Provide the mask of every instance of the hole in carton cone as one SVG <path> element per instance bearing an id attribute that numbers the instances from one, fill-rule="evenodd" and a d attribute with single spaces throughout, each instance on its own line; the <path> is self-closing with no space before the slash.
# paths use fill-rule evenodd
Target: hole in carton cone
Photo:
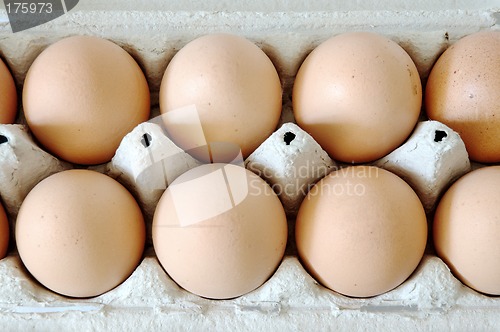
<path id="1" fill-rule="evenodd" d="M 284 135 L 284 143 L 285 141 L 286 145 L 290 145 L 291 142 L 295 139 L 296 135 L 294 133 L 290 132 L 286 132 Z"/>
<path id="2" fill-rule="evenodd" d="M 444 131 L 440 130 L 436 130 L 435 132 L 434 141 L 436 142 L 440 142 L 445 138 L 447 137 L 447 133 Z"/>
<path id="3" fill-rule="evenodd" d="M 148 148 L 151 144 L 152 138 L 150 134 L 146 133 L 142 136 L 141 142 L 145 148 Z"/>
<path id="4" fill-rule="evenodd" d="M 7 137 L 3 135 L 0 135 L 0 144 L 7 143 L 9 141 Z"/>

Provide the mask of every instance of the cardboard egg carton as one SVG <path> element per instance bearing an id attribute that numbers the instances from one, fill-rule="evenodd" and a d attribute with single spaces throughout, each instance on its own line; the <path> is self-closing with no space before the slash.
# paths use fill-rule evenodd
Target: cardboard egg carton
<path id="1" fill-rule="evenodd" d="M 277 69 L 283 84 L 283 114 L 278 130 L 246 160 L 246 167 L 255 171 L 262 165 L 273 172 L 266 180 L 284 185 L 294 177 L 288 171 L 292 165 L 307 164 L 304 158 L 322 163 L 325 169 L 342 166 L 324 156 L 321 151 L 301 156 L 289 148 L 316 149 L 316 142 L 292 123 L 291 92 L 295 74 L 308 53 L 323 41 L 336 34 L 351 31 L 371 31 L 385 35 L 399 43 L 409 54 L 416 64 L 424 84 L 434 62 L 447 47 L 463 36 L 485 29 L 500 29 L 500 4 L 496 1 L 442 1 L 437 4 L 427 1 L 400 2 L 393 0 L 372 1 L 368 3 L 333 1 L 289 1 L 286 8 L 278 1 L 231 2 L 205 1 L 180 1 L 170 3 L 154 0 L 140 4 L 133 2 L 88 0 L 78 4 L 71 11 L 52 21 L 25 31 L 12 33 L 5 10 L 0 11 L 0 54 L 12 71 L 20 94 L 27 70 L 37 55 L 50 44 L 64 37 L 77 34 L 91 34 L 112 40 L 130 53 L 144 70 L 151 90 L 152 118 L 158 115 L 158 90 L 164 70 L 176 51 L 196 37 L 212 32 L 228 32 L 244 36 L 257 44 L 271 58 Z M 431 244 L 417 269 L 408 280 L 394 290 L 372 298 L 350 298 L 326 289 L 315 281 L 299 263 L 293 238 L 293 217 L 290 217 L 290 240 L 286 254 L 276 273 L 261 288 L 233 300 L 210 300 L 201 298 L 182 289 L 171 280 L 159 264 L 151 247 L 147 249 L 143 260 L 132 275 L 118 287 L 98 297 L 87 299 L 70 299 L 47 290 L 29 275 L 19 258 L 13 245 L 7 257 L 0 261 L 0 325 L 3 330 L 123 330 L 308 330 L 312 328 L 320 330 L 421 330 L 493 330 L 500 326 L 500 299 L 480 294 L 462 284 L 433 252 Z M 459 136 L 442 124 L 429 121 L 423 115 L 411 138 L 401 147 L 373 164 L 394 171 L 413 186 L 428 211 L 432 210 L 440 193 L 456 178 L 478 165 L 469 163 Z M 0 126 L 0 134 L 9 139 L 0 146 L 0 194 L 9 211 L 10 221 L 13 227 L 17 210 L 27 192 L 43 178 L 55 172 L 75 166 L 60 161 L 38 148 L 29 136 L 21 109 L 15 126 Z M 112 163 L 90 167 L 121 180 L 139 199 L 149 224 L 158 197 L 147 191 L 144 185 L 133 183 L 134 175 L 144 170 L 139 142 L 144 130 L 161 138 L 152 125 L 146 124 L 125 137 Z M 282 200 L 289 215 L 294 215 L 301 197 L 290 197 Z M 174 170 L 179 174 L 197 163 L 184 155 L 185 161 Z M 15 183 L 7 170 L 7 155 L 15 164 Z M 294 132 L 294 141 L 284 140 L 283 133 Z M 299 186 L 316 181 L 322 174 L 304 180 Z M 277 150 L 283 154 L 283 162 L 272 159 Z M 136 162 L 128 162 L 132 151 Z"/>

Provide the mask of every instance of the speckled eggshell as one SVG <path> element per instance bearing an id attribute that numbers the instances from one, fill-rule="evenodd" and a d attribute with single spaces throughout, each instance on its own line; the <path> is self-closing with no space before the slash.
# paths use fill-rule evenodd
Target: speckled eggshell
<path id="1" fill-rule="evenodd" d="M 257 148 L 276 129 L 281 114 L 282 98 L 281 82 L 273 63 L 261 49 L 249 40 L 239 36 L 227 34 L 210 34 L 198 38 L 185 45 L 173 58 L 166 69 L 161 83 L 160 94 L 160 107 L 163 114 L 191 105 L 196 107 L 207 143 L 226 142 L 240 147 L 245 158 Z M 194 136 L 184 126 L 180 126 L 178 130 L 167 126 L 167 129 L 176 143 L 183 149 L 193 143 Z"/>
<path id="2" fill-rule="evenodd" d="M 334 160 L 359 163 L 372 161 L 384 156 L 402 144 L 409 135 L 417 122 L 421 107 L 422 91 L 419 74 L 415 65 L 409 55 L 395 42 L 381 35 L 365 32 L 353 32 L 335 36 L 322 43 L 311 52 L 302 64 L 297 74 L 293 89 L 293 109 L 297 124 L 309 133 L 329 154 Z"/>
<path id="3" fill-rule="evenodd" d="M 148 85 L 142 70 L 133 58 L 123 49 L 109 40 L 88 36 L 73 36 L 61 40 L 48 47 L 37 57 L 27 73 L 23 90 L 23 105 L 27 122 L 31 130 L 41 144 L 53 154 L 67 161 L 79 164 L 98 164 L 110 161 L 124 136 L 140 123 L 148 120 L 150 112 L 150 98 Z"/>
<path id="4" fill-rule="evenodd" d="M 160 263 L 172 279 L 185 289 L 199 296 L 216 299 L 234 298 L 247 293 L 259 287 L 271 277 L 282 260 L 287 240 L 287 223 L 284 209 L 279 199 L 268 184 L 255 174 L 242 167 L 230 164 L 206 164 L 190 170 L 179 177 L 169 186 L 161 198 L 154 216 L 153 227 L 153 244 Z"/>
<path id="5" fill-rule="evenodd" d="M 433 228 L 434 243 L 438 256 L 445 261 L 455 275 L 465 284 L 478 291 L 492 295 L 500 295 L 500 166 L 491 166 L 476 170 L 464 176 L 452 185 L 440 201 L 435 214 Z"/>
<path id="6" fill-rule="evenodd" d="M 489 163 L 500 162 L 500 31 L 485 31 L 466 36 L 447 49 L 440 57 L 432 69 L 426 86 L 425 103 L 426 111 L 429 118 L 442 122 L 459 133 L 466 146 L 470 158 L 479 162 Z"/>
<path id="7" fill-rule="evenodd" d="M 145 241 L 145 226 L 141 210 L 131 194 L 120 184 L 112 178 L 97 172 L 88 170 L 71 170 L 58 173 L 43 180 L 30 192 L 24 201 L 18 214 L 16 226 L 16 240 L 20 257 L 28 270 L 40 283 L 57 293 L 73 297 L 90 297 L 99 295 L 112 289 L 128 278 L 135 269 L 142 257 Z"/>
<path id="8" fill-rule="evenodd" d="M 424 209 L 418 197 L 408 184 L 391 172 L 371 166 L 350 166 L 330 173 L 313 187 L 300 207 L 296 224 L 296 239 L 299 257 L 310 274 L 323 285 L 341 294 L 356 297 L 372 297 L 388 291 L 404 282 L 413 272 L 423 256 L 427 239 L 427 223 Z"/>

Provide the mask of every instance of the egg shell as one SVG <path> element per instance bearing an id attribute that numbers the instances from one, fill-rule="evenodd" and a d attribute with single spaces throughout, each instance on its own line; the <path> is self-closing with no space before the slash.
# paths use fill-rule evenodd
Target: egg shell
<path id="1" fill-rule="evenodd" d="M 500 166 L 491 166 L 475 170 L 462 177 L 450 187 L 439 203 L 434 217 L 433 230 L 434 243 L 438 256 L 445 261 L 455 275 L 465 284 L 478 291 L 492 295 L 500 295 Z"/>
<path id="2" fill-rule="evenodd" d="M 310 53 L 302 64 L 296 76 L 293 88 L 293 111 L 298 125 L 308 132 L 329 154 L 334 160 L 359 163 L 372 161 L 382 157 L 401 145 L 411 132 L 417 121 L 421 109 L 422 89 L 419 74 L 415 65 L 409 55 L 395 42 L 381 35 L 369 32 L 352 32 L 335 36 L 323 42 Z"/>
<path id="3" fill-rule="evenodd" d="M 13 124 L 17 114 L 17 108 L 18 104 L 17 99 L 17 92 L 15 83 L 13 78 L 8 68 L 4 62 L 0 58 L 0 124 Z"/>
<path id="4" fill-rule="evenodd" d="M 427 82 L 425 97 L 425 106 L 427 114 L 431 119 L 440 121 L 459 133 L 467 148 L 470 158 L 478 162 L 491 163 L 500 162 L 500 31 L 483 31 L 466 36 L 448 48 L 439 58 L 433 67 Z"/>
<path id="5" fill-rule="evenodd" d="M 0 201 L 0 259 L 3 259 L 6 255 L 8 250 L 10 234 L 9 233 L 9 224 L 6 212 L 5 211 Z"/>
<path id="6" fill-rule="evenodd" d="M 140 208 L 130 193 L 114 179 L 97 172 L 82 169 L 64 171 L 53 175 L 40 182 L 28 195 L 24 201 L 19 212 L 16 225 L 16 240 L 20 257 L 28 270 L 40 283 L 55 292 L 72 297 L 91 297 L 107 292 L 125 280 L 134 270 L 142 257 L 145 240 L 145 227 Z"/>
<path id="7" fill-rule="evenodd" d="M 193 169 L 178 177 L 167 189 L 160 200 L 153 221 L 153 243 L 158 259 L 171 278 L 188 291 L 203 297 L 218 299 L 224 299 L 237 297 L 256 289 L 272 276 L 282 259 L 287 241 L 287 223 L 284 209 L 275 193 L 260 177 L 240 166 L 229 164 L 206 164 Z"/>
<path id="8" fill-rule="evenodd" d="M 355 297 L 368 297 L 378 295 L 393 289 L 405 281 L 413 272 L 423 256 L 427 239 L 427 223 L 424 209 L 418 197 L 408 184 L 391 172 L 372 166 L 352 166 L 332 172 L 320 181 L 312 188 L 300 207 L 296 223 L 296 239 L 299 256 L 309 273 L 323 285 L 342 294 Z"/>
<path id="9" fill-rule="evenodd" d="M 160 109 L 163 114 L 191 105 L 196 106 L 206 140 L 203 144 L 215 142 L 230 142 L 240 147 L 245 158 L 257 148 L 276 128 L 281 115 L 282 93 L 280 78 L 272 62 L 262 50 L 250 41 L 242 37 L 228 34 L 210 34 L 198 38 L 185 45 L 173 58 L 168 65 L 162 80 L 160 90 Z M 179 126 L 166 127 L 175 143 L 185 150 L 189 149 L 188 145 L 193 144 L 195 135 L 186 130 L 185 121 Z"/>
<path id="10" fill-rule="evenodd" d="M 52 153 L 69 162 L 80 164 L 99 164 L 110 161 L 124 136 L 140 123 L 148 120 L 150 112 L 150 98 L 148 85 L 144 75 L 135 60 L 122 48 L 110 41 L 101 38 L 88 36 L 73 36 L 61 40 L 49 46 L 34 61 L 27 74 L 23 90 L 23 103 L 25 116 L 30 129 L 42 145 Z"/>

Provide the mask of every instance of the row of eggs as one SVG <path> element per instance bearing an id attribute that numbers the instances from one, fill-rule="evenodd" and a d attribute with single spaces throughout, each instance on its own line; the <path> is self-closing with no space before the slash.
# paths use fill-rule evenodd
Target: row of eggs
<path id="1" fill-rule="evenodd" d="M 207 177 L 206 185 L 182 196 L 174 182 L 163 195 L 156 212 L 153 236 L 157 256 L 168 274 L 185 289 L 209 298 L 232 298 L 255 289 L 271 276 L 284 254 L 287 230 L 286 219 L 281 204 L 267 184 L 254 174 L 235 165 L 207 164 L 178 177 L 177 183 Z M 296 238 L 300 256 L 309 272 L 327 287 L 349 296 L 373 296 L 394 288 L 410 275 L 422 257 L 427 237 L 427 224 L 421 203 L 408 185 L 392 173 L 378 169 L 374 177 L 366 166 L 353 166 L 333 173 L 319 182 L 307 196 L 297 218 Z M 334 159 L 350 162 L 367 162 L 383 156 L 401 144 L 413 129 L 420 112 L 422 93 L 418 73 L 409 56 L 393 41 L 371 33 L 352 33 L 334 37 L 322 44 L 308 56 L 297 74 L 293 95 L 294 113 L 298 124 L 309 132 Z M 133 197 L 115 181 L 97 172 L 74 170 L 57 174 L 41 182 L 27 197 L 18 216 L 16 238 L 20 256 L 30 272 L 45 286 L 64 295 L 81 297 L 96 296 L 114 287 L 130 275 L 140 259 L 144 245 L 144 221 Z M 98 38 L 77 36 L 65 39 L 47 48 L 33 63 L 24 82 L 23 103 L 26 120 L 34 135 L 45 148 L 62 159 L 79 164 L 96 164 L 109 161 L 125 133 L 149 118 L 149 94 L 146 80 L 139 67 L 127 53 L 113 43 Z M 219 34 L 202 37 L 188 44 L 175 56 L 167 67 L 160 91 L 160 109 L 165 113 L 190 104 L 196 104 L 207 142 L 236 142 L 246 157 L 275 130 L 281 111 L 281 84 L 273 64 L 259 48 L 241 37 Z M 463 135 L 485 133 L 476 126 L 487 125 L 487 140 L 475 136 L 465 142 L 472 159 L 483 161 L 497 161 L 494 109 L 495 79 L 490 62 L 498 62 L 499 33 L 483 32 L 463 39 L 443 54 L 431 73 L 427 86 L 426 107 L 429 115 L 455 127 Z M 190 216 L 178 216 L 178 204 L 186 204 L 197 213 L 209 204 L 218 204 L 218 196 L 234 192 L 232 178 L 246 186 L 244 197 L 231 209 L 195 225 L 184 223 Z M 465 283 L 485 293 L 498 294 L 498 274 L 493 263 L 488 285 L 469 276 L 461 278 Z M 450 242 L 445 222 L 458 217 L 443 212 L 445 221 L 435 223 L 437 251 L 442 233 L 443 243 Z M 464 93 L 467 98 L 482 102 L 467 119 L 467 110 L 460 98 Z M 178 145 L 189 144 L 189 132 L 169 128 L 181 136 L 171 135 Z M 457 60 L 469 61 L 475 66 L 481 62 L 468 56 L 478 49 L 484 61 L 482 71 Z M 226 179 L 227 186 L 222 188 L 215 182 L 216 174 Z M 482 77 L 472 89 L 468 74 Z M 453 85 L 446 77 L 453 70 Z M 340 192 L 330 189 L 340 186 L 346 189 Z M 190 201 L 175 198 L 194 196 Z M 457 115 L 456 107 L 465 112 Z M 453 254 L 457 262 L 462 256 Z"/>
<path id="2" fill-rule="evenodd" d="M 322 43 L 308 55 L 297 73 L 293 90 L 293 112 L 298 125 L 310 133 L 334 160 L 351 163 L 366 163 L 386 155 L 404 142 L 414 128 L 422 107 L 422 87 L 417 68 L 408 54 L 396 43 L 385 37 L 371 33 L 358 32 L 338 35 Z M 22 96 L 24 112 L 29 127 L 40 143 L 54 155 L 69 162 L 88 165 L 105 163 L 111 159 L 124 135 L 150 117 L 150 100 L 148 84 L 139 66 L 126 51 L 109 41 L 95 37 L 76 36 L 64 39 L 48 47 L 35 59 L 26 76 Z M 245 158 L 260 145 L 276 128 L 281 114 L 282 90 L 279 76 L 272 62 L 260 48 L 244 38 L 225 34 L 215 34 L 201 37 L 185 45 L 168 64 L 160 88 L 160 110 L 164 114 L 189 105 L 196 105 L 207 142 L 230 142 L 239 146 Z M 489 163 L 500 162 L 499 117 L 494 117 L 498 111 L 498 55 L 500 32 L 486 31 L 468 36 L 451 46 L 438 60 L 431 72 L 426 86 L 425 107 L 428 116 L 449 126 L 461 135 L 472 160 Z M 6 66 L 2 64 L 0 75 L 2 81 L 0 123 L 13 122 L 16 112 L 16 95 L 14 83 Z M 195 139 L 182 132 L 182 124 L 177 123 L 170 128 L 172 138 L 182 147 Z"/>

